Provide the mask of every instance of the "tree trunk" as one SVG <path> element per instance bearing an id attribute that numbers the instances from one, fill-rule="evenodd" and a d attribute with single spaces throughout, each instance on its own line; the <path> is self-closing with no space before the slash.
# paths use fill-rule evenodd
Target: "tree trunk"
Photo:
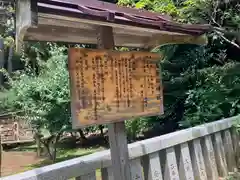
<path id="1" fill-rule="evenodd" d="M 103 125 L 99 125 L 100 132 L 102 137 L 104 137 L 104 131 L 103 133 L 104 126 Z"/>
<path id="2" fill-rule="evenodd" d="M 52 162 L 53 164 L 56 160 L 56 156 L 57 154 L 56 152 L 57 148 L 57 144 L 60 138 L 62 133 L 58 133 L 57 135 L 53 135 L 49 138 L 45 140 L 42 140 L 42 144 L 43 143 L 48 154 L 49 158 Z"/>
<path id="3" fill-rule="evenodd" d="M 80 138 L 86 140 L 87 139 L 84 134 L 82 130 L 80 128 L 78 131 L 80 135 Z"/>
<path id="4" fill-rule="evenodd" d="M 41 143 L 40 136 L 37 134 L 35 134 L 35 140 L 37 147 L 37 156 L 40 157 L 41 155 L 42 148 L 41 147 Z"/>

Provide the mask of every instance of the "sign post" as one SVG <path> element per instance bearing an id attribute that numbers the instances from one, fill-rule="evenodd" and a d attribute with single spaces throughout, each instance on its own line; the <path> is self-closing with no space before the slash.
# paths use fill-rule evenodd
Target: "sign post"
<path id="1" fill-rule="evenodd" d="M 115 122 L 117 123 L 112 123 L 108 125 L 108 133 L 110 149 L 111 153 L 112 167 L 113 172 L 114 180 L 131 180 L 130 165 L 129 160 L 128 147 L 126 134 L 125 123 L 123 122 Z M 99 27 L 98 32 L 98 48 L 101 49 L 114 49 L 114 39 L 112 27 Z"/>
<path id="2" fill-rule="evenodd" d="M 144 117 L 148 116 L 159 115 L 163 113 L 162 93 L 161 88 L 161 82 L 156 63 L 160 58 L 159 54 L 147 52 L 124 52 L 114 51 L 114 37 L 112 27 L 100 26 L 97 30 L 97 40 L 98 49 L 73 48 L 69 50 L 69 66 L 71 93 L 71 101 L 73 121 L 73 128 L 77 129 L 88 126 L 95 125 L 108 124 L 108 131 L 113 173 L 115 180 L 130 180 L 132 176 L 130 167 L 126 131 L 124 121 L 135 117 Z"/>

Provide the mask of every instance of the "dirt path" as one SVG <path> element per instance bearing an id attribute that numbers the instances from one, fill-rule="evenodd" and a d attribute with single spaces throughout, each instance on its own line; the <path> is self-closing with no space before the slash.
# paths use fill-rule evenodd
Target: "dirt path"
<path id="1" fill-rule="evenodd" d="M 15 151 L 17 152 L 10 151 L 12 152 L 4 152 L 3 155 L 2 175 L 2 176 L 6 176 L 22 172 L 26 170 L 27 166 L 38 163 L 41 159 L 36 157 L 36 153 L 34 152 L 21 152 Z"/>

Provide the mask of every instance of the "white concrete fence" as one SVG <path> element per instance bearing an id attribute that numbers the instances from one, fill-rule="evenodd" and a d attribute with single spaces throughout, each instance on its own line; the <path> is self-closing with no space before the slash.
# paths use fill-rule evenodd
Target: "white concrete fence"
<path id="1" fill-rule="evenodd" d="M 219 180 L 219 177 L 226 177 L 228 173 L 236 170 L 236 162 L 238 158 L 239 145 L 238 136 L 234 132 L 232 127 L 234 123 L 240 116 L 230 118 L 180 131 L 149 139 L 137 142 L 129 145 L 129 154 L 131 161 L 131 170 L 132 180 Z M 86 156 L 73 159 L 36 169 L 19 174 L 2 178 L 0 180 L 66 180 L 74 178 L 77 180 L 113 180 L 111 166 L 111 159 L 109 150 L 99 152 Z M 96 176 L 96 171 L 101 170 L 101 178 Z"/>

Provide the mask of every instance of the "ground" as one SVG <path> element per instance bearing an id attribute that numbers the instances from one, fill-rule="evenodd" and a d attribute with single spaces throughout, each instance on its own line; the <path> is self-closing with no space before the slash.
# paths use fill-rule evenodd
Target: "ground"
<path id="1" fill-rule="evenodd" d="M 43 160 L 41 159 L 36 157 L 36 153 L 35 152 L 31 152 L 13 151 L 3 152 L 3 159 L 2 172 L 2 176 L 7 176 L 13 174 L 14 174 L 25 171 L 27 168 L 29 166 L 40 163 Z"/>
<path id="2" fill-rule="evenodd" d="M 2 170 L 2 176 L 6 176 L 15 174 L 29 170 L 47 165 L 51 164 L 51 160 L 50 162 L 46 157 L 40 157 L 42 158 L 37 157 L 36 150 L 36 146 L 34 145 L 22 145 L 24 146 L 19 146 L 15 148 L 5 149 L 3 153 Z M 87 144 L 89 145 L 82 147 L 77 146 L 69 148 L 58 148 L 57 154 L 57 158 L 56 162 L 59 162 L 70 159 L 87 155 L 99 151 L 103 150 L 107 147 L 92 145 Z M 99 180 L 100 180 L 100 173 L 101 172 L 97 171 L 97 176 Z"/>

